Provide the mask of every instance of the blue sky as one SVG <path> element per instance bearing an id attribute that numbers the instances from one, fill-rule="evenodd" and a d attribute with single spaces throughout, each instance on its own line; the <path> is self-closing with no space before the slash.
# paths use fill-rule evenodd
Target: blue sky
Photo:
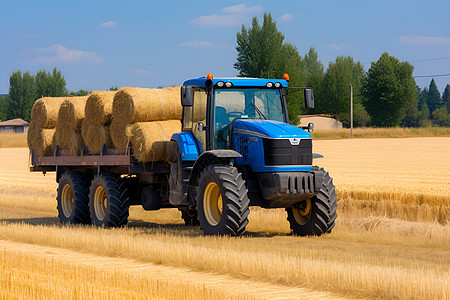
<path id="1" fill-rule="evenodd" d="M 238 74 L 233 65 L 236 60 L 235 38 L 243 23 L 249 28 L 253 15 L 261 19 L 264 12 L 271 12 L 286 40 L 296 45 L 301 55 L 305 54 L 311 46 L 315 47 L 325 67 L 339 55 L 349 55 L 363 63 L 366 69 L 386 51 L 403 61 L 411 61 L 415 68 L 414 75 L 450 74 L 450 1 L 443 1 L 255 1 L 110 1 L 90 0 L 64 1 L 0 0 L 0 93 L 8 93 L 10 74 L 17 70 L 36 72 L 41 69 L 51 70 L 55 66 L 63 72 L 69 90 L 103 90 L 113 86 L 131 86 L 150 87 L 180 85 L 185 79 L 202 76 L 210 72 L 217 76 L 229 76 Z M 441 93 L 450 80 L 450 76 L 435 78 Z M 415 78 L 420 87 L 428 86 L 431 78 Z"/>

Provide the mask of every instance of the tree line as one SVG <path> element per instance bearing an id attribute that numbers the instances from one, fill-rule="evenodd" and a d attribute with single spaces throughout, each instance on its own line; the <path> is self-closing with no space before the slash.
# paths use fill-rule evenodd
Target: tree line
<path id="1" fill-rule="evenodd" d="M 9 92 L 6 98 L 0 95 L 0 120 L 5 120 L 17 118 L 20 118 L 26 121 L 31 121 L 31 110 L 33 105 L 36 100 L 42 97 L 55 97 L 78 96 L 90 95 L 91 91 L 81 89 L 77 91 L 68 91 L 66 87 L 66 82 L 60 71 L 54 68 L 52 72 L 43 70 L 38 71 L 34 76 L 28 72 L 23 73 L 20 71 L 13 72 L 9 80 Z M 111 90 L 118 90 L 117 86 L 109 88 Z"/>
<path id="2" fill-rule="evenodd" d="M 239 72 L 239 76 L 265 78 L 281 78 L 285 72 L 290 75 L 290 86 L 307 86 L 313 88 L 315 96 L 315 109 L 307 112 L 300 103 L 297 94 L 287 96 L 289 118 L 292 123 L 298 123 L 298 115 L 309 113 L 332 115 L 343 122 L 344 126 L 350 126 L 350 83 L 353 87 L 354 103 L 354 126 L 366 126 L 389 127 L 395 126 L 414 127 L 437 125 L 438 126 L 450 126 L 450 103 L 449 99 L 450 85 L 447 85 L 441 97 L 433 78 L 429 87 L 422 90 L 416 85 L 413 75 L 413 66 L 408 62 L 403 62 L 384 52 L 376 62 L 372 62 L 370 67 L 366 73 L 362 64 L 349 56 L 339 56 L 325 68 L 319 59 L 317 51 L 312 47 L 303 57 L 295 46 L 284 41 L 284 35 L 277 29 L 276 24 L 270 13 L 264 13 L 262 26 L 256 17 L 253 18 L 251 28 L 246 28 L 243 24 L 241 31 L 237 33 L 237 60 L 233 67 Z"/>

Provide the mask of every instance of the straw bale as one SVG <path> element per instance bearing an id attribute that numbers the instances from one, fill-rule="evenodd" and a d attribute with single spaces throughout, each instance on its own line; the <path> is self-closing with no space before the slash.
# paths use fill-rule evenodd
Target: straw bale
<path id="1" fill-rule="evenodd" d="M 137 159 L 142 162 L 164 161 L 168 160 L 170 152 L 173 142 L 169 141 L 174 133 L 180 132 L 181 128 L 181 122 L 178 120 L 169 120 L 167 121 L 141 122 L 133 124 L 131 132 L 131 143 L 133 147 L 134 154 Z"/>
<path id="2" fill-rule="evenodd" d="M 53 151 L 53 142 L 55 131 L 55 129 L 45 129 L 41 128 L 35 124 L 31 124 L 29 128 L 27 133 L 27 137 L 28 147 L 34 151 L 38 155 L 51 155 Z"/>
<path id="3" fill-rule="evenodd" d="M 131 124 L 130 124 L 119 119 L 113 119 L 110 125 L 110 136 L 114 147 L 119 148 L 124 148 L 128 146 L 130 140 L 131 134 Z"/>
<path id="4" fill-rule="evenodd" d="M 56 122 L 56 127 L 66 127 L 76 131 L 80 130 L 82 122 L 85 116 L 84 112 L 86 103 L 88 96 L 83 96 L 79 97 L 69 97 L 65 99 L 62 103 L 58 113 L 57 124 Z"/>
<path id="5" fill-rule="evenodd" d="M 128 123 L 155 121 L 181 119 L 182 113 L 182 108 L 180 98 L 180 87 L 174 87 L 162 89 L 130 88 L 126 87 L 119 90 L 114 97 L 113 106 L 113 119 L 119 119 Z"/>
<path id="6" fill-rule="evenodd" d="M 115 91 L 97 91 L 90 95 L 87 100 L 85 108 L 85 117 L 90 123 L 105 124 L 110 124 L 112 117 L 112 108 L 114 97 L 116 93 Z"/>
<path id="7" fill-rule="evenodd" d="M 66 150 L 69 155 L 79 155 L 83 147 L 83 141 L 81 133 L 72 129 L 67 127 L 62 127 L 57 124 L 53 141 L 53 149 L 58 145 L 60 149 Z"/>
<path id="8" fill-rule="evenodd" d="M 45 97 L 37 100 L 34 104 L 32 109 L 31 114 L 32 123 L 38 127 L 47 129 L 54 128 L 56 125 L 59 110 L 61 105 L 69 97 Z"/>
<path id="9" fill-rule="evenodd" d="M 110 130 L 109 125 L 104 125 L 90 122 L 86 119 L 84 119 L 82 127 L 82 135 L 84 142 L 88 149 L 90 151 L 94 153 L 100 153 L 104 144 L 109 148 L 112 147 L 112 143 L 109 132 Z"/>

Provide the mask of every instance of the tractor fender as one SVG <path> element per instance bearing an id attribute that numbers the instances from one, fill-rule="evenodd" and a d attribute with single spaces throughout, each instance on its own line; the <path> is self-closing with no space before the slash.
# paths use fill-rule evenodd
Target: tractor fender
<path id="1" fill-rule="evenodd" d="M 191 204 L 195 204 L 194 201 L 197 192 L 199 175 L 205 167 L 212 165 L 229 165 L 233 159 L 242 157 L 241 154 L 233 150 L 210 150 L 202 153 L 195 162 L 190 175 L 189 181 L 188 196 L 188 200 Z"/>

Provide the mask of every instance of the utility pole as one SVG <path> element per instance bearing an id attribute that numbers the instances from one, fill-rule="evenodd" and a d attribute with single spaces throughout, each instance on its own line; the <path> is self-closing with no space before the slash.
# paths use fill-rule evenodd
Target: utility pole
<path id="1" fill-rule="evenodd" d="M 351 110 L 350 115 L 351 121 L 350 119 L 351 127 L 351 136 L 353 136 L 353 88 L 351 83 L 350 86 L 350 103 L 351 107 L 350 108 Z"/>

